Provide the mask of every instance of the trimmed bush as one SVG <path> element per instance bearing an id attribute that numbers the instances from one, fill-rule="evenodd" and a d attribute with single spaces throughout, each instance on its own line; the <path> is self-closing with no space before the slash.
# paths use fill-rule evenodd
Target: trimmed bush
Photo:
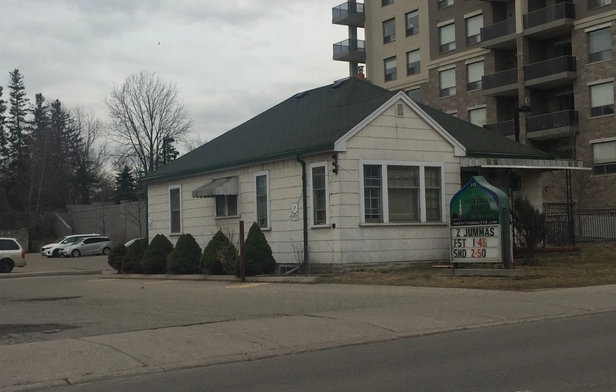
<path id="1" fill-rule="evenodd" d="M 134 274 L 141 273 L 141 261 L 146 251 L 148 243 L 146 238 L 139 240 L 135 241 L 128 249 L 126 256 L 123 260 L 121 266 L 121 272 L 124 274 Z"/>
<path id="2" fill-rule="evenodd" d="M 273 257 L 272 251 L 261 229 L 257 223 L 253 223 L 249 231 L 244 245 L 246 276 L 252 276 L 266 274 L 271 274 L 275 273 L 276 267 L 276 263 Z M 240 276 L 239 263 L 239 257 L 235 265 L 235 272 L 236 276 Z"/>
<path id="3" fill-rule="evenodd" d="M 168 273 L 177 274 L 195 274 L 199 272 L 201 249 L 194 237 L 190 234 L 184 234 L 179 237 L 175 247 L 168 257 L 167 269 Z"/>
<path id="4" fill-rule="evenodd" d="M 167 258 L 173 249 L 173 245 L 166 236 L 159 234 L 153 238 L 146 251 L 141 261 L 141 269 L 143 274 L 162 274 L 166 273 L 167 267 Z"/>
<path id="5" fill-rule="evenodd" d="M 119 273 L 121 269 L 122 263 L 127 254 L 128 250 L 124 244 L 116 244 L 111 251 L 108 256 L 108 264 Z"/>
<path id="6" fill-rule="evenodd" d="M 237 248 L 233 244 L 225 234 L 219 230 L 210 241 L 204 250 L 203 254 L 200 261 L 200 266 L 202 273 L 214 275 L 233 274 L 235 264 L 239 259 Z"/>

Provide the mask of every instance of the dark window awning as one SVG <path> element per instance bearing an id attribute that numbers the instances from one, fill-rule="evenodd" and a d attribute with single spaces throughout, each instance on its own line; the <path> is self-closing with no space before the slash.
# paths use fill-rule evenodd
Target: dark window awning
<path id="1" fill-rule="evenodd" d="M 221 195 L 238 195 L 238 182 L 237 177 L 228 177 L 224 178 L 216 179 L 192 191 L 192 198 L 204 198 L 213 197 Z"/>

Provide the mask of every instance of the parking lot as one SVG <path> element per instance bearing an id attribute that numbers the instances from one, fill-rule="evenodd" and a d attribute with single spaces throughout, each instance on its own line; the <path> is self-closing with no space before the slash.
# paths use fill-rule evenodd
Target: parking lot
<path id="1" fill-rule="evenodd" d="M 38 253 L 27 253 L 26 258 L 27 266 L 23 268 L 15 268 L 11 274 L 16 274 L 30 272 L 42 272 L 65 271 L 70 271 L 111 270 L 111 268 L 107 262 L 107 256 L 87 256 L 76 258 L 48 258 Z"/>

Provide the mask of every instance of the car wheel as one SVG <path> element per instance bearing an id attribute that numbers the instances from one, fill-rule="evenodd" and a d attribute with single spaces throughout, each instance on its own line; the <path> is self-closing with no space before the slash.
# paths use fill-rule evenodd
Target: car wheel
<path id="1" fill-rule="evenodd" d="M 109 254 L 111 250 L 109 247 L 105 247 L 102 252 L 103 255 L 109 255 Z"/>
<path id="2" fill-rule="evenodd" d="M 9 273 L 13 270 L 14 266 L 14 262 L 12 260 L 8 259 L 3 259 L 5 260 L 0 260 L 0 273 Z"/>
<path id="3" fill-rule="evenodd" d="M 79 257 L 81 254 L 79 250 L 77 249 L 76 249 L 72 251 L 71 254 L 72 257 Z"/>
<path id="4" fill-rule="evenodd" d="M 59 257 L 59 250 L 55 249 L 57 250 L 55 250 L 52 252 L 52 256 L 50 257 L 54 258 Z"/>

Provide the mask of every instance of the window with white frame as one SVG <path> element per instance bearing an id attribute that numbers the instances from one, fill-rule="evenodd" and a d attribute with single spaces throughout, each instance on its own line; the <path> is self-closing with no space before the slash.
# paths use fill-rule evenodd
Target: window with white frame
<path id="1" fill-rule="evenodd" d="M 256 221 L 260 228 L 269 228 L 269 211 L 268 178 L 268 174 L 257 174 L 255 177 L 256 208 Z"/>
<path id="2" fill-rule="evenodd" d="M 440 53 L 445 53 L 456 49 L 455 36 L 455 24 L 451 22 L 451 24 L 439 27 L 439 35 Z"/>
<path id="3" fill-rule="evenodd" d="M 455 72 L 455 68 L 445 70 L 439 72 L 440 92 L 440 97 L 444 97 L 451 96 L 456 94 L 456 87 L 455 83 L 456 81 Z"/>
<path id="4" fill-rule="evenodd" d="M 466 28 L 467 44 L 468 46 L 476 44 L 481 41 L 481 37 L 480 32 L 483 25 L 483 16 L 484 15 L 480 14 L 475 16 L 467 18 L 465 22 L 466 22 Z"/>
<path id="5" fill-rule="evenodd" d="M 326 225 L 328 221 L 327 218 L 327 174 L 326 165 L 319 165 L 317 166 L 313 166 L 311 170 L 312 189 L 313 221 L 313 225 Z"/>
<path id="6" fill-rule="evenodd" d="M 484 75 L 484 61 L 479 61 L 477 62 L 471 63 L 467 65 L 467 91 L 480 90 L 482 87 L 482 78 Z"/>
<path id="7" fill-rule="evenodd" d="M 419 49 L 407 52 L 407 74 L 410 75 L 420 73 L 421 69 L 420 57 L 420 53 Z"/>
<path id="8" fill-rule="evenodd" d="M 616 173 L 616 140 L 612 141 L 597 143 L 592 144 L 593 152 L 593 170 L 595 175 L 608 174 L 612 174 Z"/>
<path id="9" fill-rule="evenodd" d="M 599 30 L 592 31 L 588 33 L 589 62 L 592 63 L 612 59 L 612 37 L 611 28 L 607 27 Z"/>
<path id="10" fill-rule="evenodd" d="M 603 116 L 604 115 L 614 114 L 614 93 L 613 82 L 606 83 L 598 84 L 590 86 L 591 113 L 591 117 Z"/>
<path id="11" fill-rule="evenodd" d="M 367 163 L 362 165 L 363 169 L 364 215 L 364 223 L 403 223 L 442 222 L 443 216 L 443 205 L 442 192 L 443 186 L 442 167 L 427 164 L 383 163 Z"/>
<path id="12" fill-rule="evenodd" d="M 406 36 L 409 36 L 414 35 L 419 33 L 419 14 L 417 10 L 405 14 L 406 18 Z"/>
<path id="13" fill-rule="evenodd" d="M 396 33 L 395 18 L 393 18 L 383 22 L 383 40 L 384 44 L 392 42 L 396 40 Z"/>
<path id="14" fill-rule="evenodd" d="M 385 72 L 384 77 L 385 81 L 392 81 L 397 79 L 397 60 L 395 56 L 391 57 L 384 60 L 384 68 Z"/>
<path id="15" fill-rule="evenodd" d="M 468 114 L 469 122 L 475 125 L 482 127 L 486 124 L 486 108 L 484 107 L 485 108 L 481 108 L 470 110 L 469 109 Z"/>
<path id="16" fill-rule="evenodd" d="M 238 199 L 237 195 L 215 195 L 216 211 L 216 217 L 237 216 L 238 214 Z"/>
<path id="17" fill-rule="evenodd" d="M 181 190 L 180 186 L 174 186 L 169 188 L 169 200 L 170 222 L 170 234 L 181 234 L 182 230 L 181 223 Z"/>
<path id="18" fill-rule="evenodd" d="M 420 88 L 417 88 L 407 91 L 407 95 L 413 100 L 416 102 L 421 102 L 421 95 Z"/>
<path id="19" fill-rule="evenodd" d="M 437 6 L 439 10 L 445 8 L 454 4 L 454 0 L 437 0 Z"/>

